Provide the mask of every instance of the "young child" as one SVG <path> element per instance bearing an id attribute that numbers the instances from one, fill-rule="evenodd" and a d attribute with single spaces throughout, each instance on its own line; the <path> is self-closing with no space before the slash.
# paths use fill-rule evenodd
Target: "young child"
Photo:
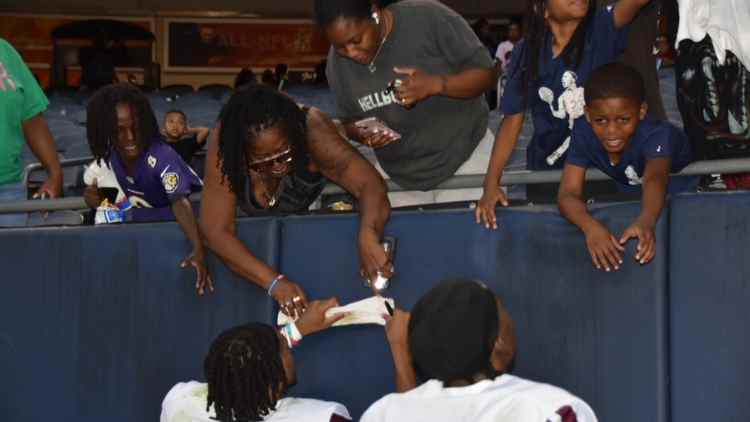
<path id="1" fill-rule="evenodd" d="M 209 135 L 210 129 L 203 127 L 192 128 L 188 126 L 186 114 L 179 110 L 171 110 L 165 114 L 164 128 L 163 132 L 169 145 L 178 153 L 185 163 L 190 164 L 194 155 L 198 150 L 202 149 Z"/>
<path id="2" fill-rule="evenodd" d="M 655 254 L 655 240 L 654 229 L 665 202 L 667 190 L 673 193 L 687 190 L 694 178 L 676 178 L 670 181 L 669 174 L 681 171 L 692 159 L 687 135 L 669 122 L 645 119 L 647 111 L 644 82 L 639 73 L 634 69 L 620 63 L 612 63 L 595 70 L 585 85 L 585 118 L 576 121 L 558 195 L 558 202 L 561 214 L 583 231 L 593 263 L 598 269 L 617 270 L 623 262 L 621 256 L 627 241 L 632 238 L 638 238 L 636 259 L 641 265 L 650 262 Z M 595 167 L 614 179 L 623 190 L 642 191 L 642 211 L 637 220 L 631 224 L 618 239 L 609 229 L 590 215 L 583 199 L 583 189 L 587 167 Z"/>
<path id="3" fill-rule="evenodd" d="M 627 45 L 627 27 L 649 0 L 618 0 L 615 5 L 597 9 L 595 0 L 528 0 L 523 40 L 514 47 L 507 73 L 507 80 L 501 104 L 501 112 L 505 116 L 497 134 L 484 184 L 484 192 L 476 209 L 476 222 L 490 228 L 497 229 L 495 208 L 498 203 L 507 207 L 508 202 L 500 183 L 503 172 L 514 150 L 522 130 L 526 112 L 530 112 L 534 129 L 533 136 L 526 149 L 526 166 L 531 171 L 561 169 L 564 163 L 573 122 L 583 116 L 582 86 L 595 68 L 614 61 Z M 550 186 L 527 186 L 527 198 L 534 202 L 544 202 L 549 199 L 554 200 L 556 185 Z"/>

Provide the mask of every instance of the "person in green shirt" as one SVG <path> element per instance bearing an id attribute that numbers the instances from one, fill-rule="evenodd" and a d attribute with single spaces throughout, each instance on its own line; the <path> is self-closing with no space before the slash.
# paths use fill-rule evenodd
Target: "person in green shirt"
<path id="1" fill-rule="evenodd" d="M 15 49 L 5 40 L 0 37 L 0 202 L 26 199 L 26 188 L 22 183 L 22 169 L 21 153 L 24 143 L 28 143 L 31 150 L 47 170 L 48 178 L 34 195 L 35 198 L 55 198 L 61 196 L 63 179 L 62 171 L 57 155 L 55 143 L 42 114 L 50 103 L 31 72 Z M 0 227 L 15 226 L 22 226 L 26 224 L 27 214 L 0 214 Z"/>

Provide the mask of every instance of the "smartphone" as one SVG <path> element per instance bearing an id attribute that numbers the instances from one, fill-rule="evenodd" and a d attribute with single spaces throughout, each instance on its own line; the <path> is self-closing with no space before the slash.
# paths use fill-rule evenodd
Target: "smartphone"
<path id="1" fill-rule="evenodd" d="M 394 262 L 397 242 L 395 237 L 385 236 L 382 242 L 383 247 L 390 263 L 393 264 Z M 384 290 L 388 288 L 390 283 L 390 279 L 385 277 L 379 274 L 376 279 L 371 283 L 376 291 L 380 291 Z"/>
<path id="2" fill-rule="evenodd" d="M 394 141 L 401 139 L 401 135 L 397 132 L 386 125 L 381 121 L 374 117 L 369 117 L 355 122 L 355 126 L 363 130 L 367 136 L 376 132 L 388 134 L 392 135 Z"/>

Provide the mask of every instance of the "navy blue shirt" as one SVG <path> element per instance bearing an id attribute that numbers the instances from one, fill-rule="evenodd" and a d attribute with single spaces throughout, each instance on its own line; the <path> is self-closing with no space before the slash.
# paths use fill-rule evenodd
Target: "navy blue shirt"
<path id="1" fill-rule="evenodd" d="M 524 60 L 525 42 L 521 41 L 513 50 L 508 72 L 509 76 L 501 103 L 502 114 L 509 115 L 520 113 L 530 109 L 534 128 L 534 134 L 527 148 L 527 168 L 531 170 L 547 170 L 562 167 L 565 161 L 565 154 L 550 166 L 545 160 L 560 147 L 570 135 L 569 114 L 559 103 L 560 96 L 566 91 L 563 85 L 563 76 L 568 72 L 572 72 L 565 78 L 569 81 L 573 77 L 577 91 L 569 84 L 569 91 L 578 98 L 578 106 L 574 118 L 581 118 L 584 99 L 582 87 L 593 70 L 600 66 L 614 61 L 627 45 L 627 27 L 616 29 L 614 24 L 613 5 L 597 11 L 587 34 L 582 61 L 578 68 L 568 67 L 562 57 L 553 57 L 551 34 L 547 30 L 544 47 L 540 52 L 539 69 L 539 79 L 524 97 L 521 68 Z M 539 91 L 545 91 L 549 94 L 543 99 Z M 554 117 L 551 107 L 558 111 L 558 117 Z"/>
<path id="2" fill-rule="evenodd" d="M 611 177 L 627 191 L 639 191 L 642 183 L 642 179 L 647 162 L 653 159 L 667 157 L 671 158 L 670 173 L 678 173 L 691 162 L 692 156 L 689 141 L 686 134 L 669 122 L 646 119 L 639 124 L 633 136 L 623 152 L 620 161 L 617 165 L 613 165 L 606 150 L 585 118 L 576 121 L 571 139 L 571 143 L 566 163 L 584 168 L 595 167 Z M 687 178 L 675 178 L 670 181 L 669 191 L 675 193 L 687 190 L 691 183 Z"/>

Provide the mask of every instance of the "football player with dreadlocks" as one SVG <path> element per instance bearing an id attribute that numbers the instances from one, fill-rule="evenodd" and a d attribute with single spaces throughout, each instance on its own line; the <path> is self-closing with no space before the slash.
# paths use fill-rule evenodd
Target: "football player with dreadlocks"
<path id="1" fill-rule="evenodd" d="M 196 218 L 188 198 L 190 194 L 201 190 L 202 182 L 197 175 L 161 137 L 157 120 L 147 98 L 134 86 L 125 83 L 110 85 L 99 90 L 88 103 L 87 116 L 87 136 L 90 148 L 97 164 L 110 167 L 114 173 L 120 187 L 131 204 L 141 204 L 142 208 L 131 208 L 123 213 L 123 220 L 138 222 L 176 220 L 192 244 L 193 249 L 189 256 L 182 261 L 181 268 L 194 267 L 197 272 L 196 290 L 202 295 L 206 289 L 213 290 L 212 280 L 205 263 L 205 254 L 200 236 Z M 84 193 L 85 200 L 91 208 L 97 208 L 103 202 L 95 181 Z"/>
<path id="2" fill-rule="evenodd" d="M 308 311 L 295 322 L 295 329 L 300 336 L 294 343 L 284 334 L 285 330 L 278 331 L 268 325 L 256 322 L 232 328 L 220 334 L 213 342 L 204 363 L 204 373 L 207 383 L 193 382 L 179 383 L 172 388 L 163 401 L 160 422 L 248 422 L 252 421 L 317 422 L 348 422 L 350 418 L 347 408 L 338 403 L 311 399 L 287 397 L 287 390 L 297 383 L 294 358 L 291 349 L 301 338 L 326 329 L 347 314 L 339 314 L 330 318 L 325 318 L 325 311 L 339 304 L 335 298 L 310 302 Z"/>

